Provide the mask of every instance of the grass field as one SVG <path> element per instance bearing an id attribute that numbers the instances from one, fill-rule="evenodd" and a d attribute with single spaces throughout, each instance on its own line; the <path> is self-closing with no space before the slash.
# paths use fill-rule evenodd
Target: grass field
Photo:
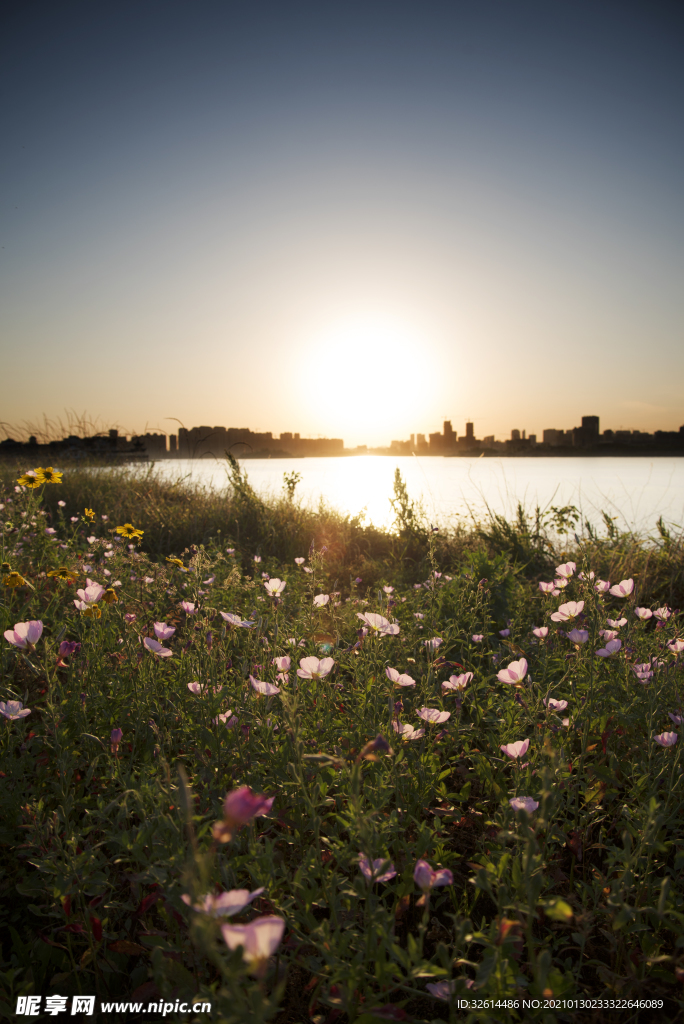
<path id="1" fill-rule="evenodd" d="M 394 494 L 395 530 L 384 533 L 328 509 L 306 510 L 296 500 L 296 480 L 286 478 L 281 499 L 260 499 L 236 463 L 225 495 L 191 488 L 125 469 L 68 468 L 59 482 L 2 467 L 3 631 L 0 738 L 1 1013 L 13 1017 L 20 997 L 50 997 L 94 994 L 100 1003 L 134 1001 L 150 1011 L 100 1010 L 103 1020 L 277 1021 L 281 1024 L 373 1024 L 380 1021 L 643 1021 L 680 1019 L 684 1005 L 684 785 L 681 779 L 683 536 L 659 524 L 654 540 L 622 534 L 607 517 L 604 532 L 576 534 L 578 518 L 571 507 L 509 523 L 498 517 L 449 534 L 434 533 L 397 475 Z M 180 1012 L 179 1005 L 205 1002 L 212 1012 Z"/>

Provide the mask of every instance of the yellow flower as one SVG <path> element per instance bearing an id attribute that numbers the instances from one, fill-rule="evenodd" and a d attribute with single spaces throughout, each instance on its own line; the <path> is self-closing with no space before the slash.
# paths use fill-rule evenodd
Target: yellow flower
<path id="1" fill-rule="evenodd" d="M 46 482 L 42 472 L 34 471 L 29 471 L 17 479 L 17 483 L 23 486 L 31 489 L 35 489 L 41 486 Z"/>
<path id="2" fill-rule="evenodd" d="M 118 597 L 115 590 L 112 588 L 108 588 L 102 598 L 102 599 L 106 604 L 110 604 L 114 603 L 118 601 Z"/>
<path id="3" fill-rule="evenodd" d="M 2 573 L 7 573 L 11 571 L 11 566 L 9 562 L 2 562 L 0 566 L 0 571 L 4 572 Z"/>
<path id="4" fill-rule="evenodd" d="M 74 570 L 70 570 L 67 566 L 61 566 L 57 569 L 47 572 L 47 576 L 51 578 L 56 578 L 69 581 L 75 581 L 80 574 Z"/>
<path id="5" fill-rule="evenodd" d="M 124 525 L 116 528 L 116 533 L 125 538 L 130 539 L 136 542 L 143 536 L 144 531 L 137 529 L 130 523 L 125 523 Z"/>
<path id="6" fill-rule="evenodd" d="M 5 586 L 11 588 L 17 588 L 28 583 L 17 571 L 12 571 L 2 579 Z"/>
<path id="7" fill-rule="evenodd" d="M 48 467 L 44 468 L 38 467 L 34 472 L 41 475 L 46 483 L 61 484 L 62 480 L 63 472 L 53 469 L 53 467 Z"/>
<path id="8" fill-rule="evenodd" d="M 89 508 L 85 508 L 84 515 L 88 518 L 92 520 L 93 519 L 95 514 L 93 510 Z"/>
<path id="9" fill-rule="evenodd" d="M 167 556 L 167 562 L 171 563 L 177 566 L 182 569 L 185 569 L 182 560 L 174 557 Z"/>
<path id="10" fill-rule="evenodd" d="M 101 612 L 100 608 L 96 605 L 90 605 L 83 613 L 85 617 L 93 618 L 97 619 L 101 618 Z"/>

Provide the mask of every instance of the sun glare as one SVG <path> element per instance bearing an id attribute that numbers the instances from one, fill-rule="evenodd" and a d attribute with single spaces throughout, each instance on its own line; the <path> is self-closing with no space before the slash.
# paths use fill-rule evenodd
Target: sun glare
<path id="1" fill-rule="evenodd" d="M 324 381 L 331 401 L 326 411 L 327 422 L 332 422 L 348 436 L 360 439 L 367 437 L 370 444 L 389 441 L 389 432 L 394 437 L 402 437 L 421 427 L 422 419 L 429 409 L 431 383 L 430 362 L 426 340 L 410 327 L 387 318 L 365 316 L 339 322 L 332 327 L 317 334 L 309 351 L 309 369 L 315 366 L 316 376 Z"/>

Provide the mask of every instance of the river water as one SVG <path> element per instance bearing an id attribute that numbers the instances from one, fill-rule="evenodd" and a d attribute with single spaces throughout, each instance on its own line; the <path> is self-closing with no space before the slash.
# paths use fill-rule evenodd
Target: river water
<path id="1" fill-rule="evenodd" d="M 658 516 L 677 526 L 684 525 L 684 458 L 672 457 L 649 458 L 525 457 L 507 458 L 354 456 L 334 458 L 274 459 L 241 459 L 251 485 L 264 495 L 282 493 L 284 472 L 302 474 L 295 494 L 307 504 L 316 505 L 321 499 L 343 512 L 356 515 L 365 509 L 366 522 L 388 527 L 394 519 L 390 504 L 395 470 L 399 467 L 412 499 L 422 501 L 427 516 L 435 524 L 445 526 L 466 518 L 485 518 L 488 509 L 512 517 L 519 502 L 530 512 L 536 507 L 575 505 L 592 525 L 599 526 L 603 510 L 620 524 L 640 533 L 653 533 Z M 190 478 L 218 489 L 227 486 L 225 463 L 212 459 L 190 460 L 179 459 L 160 462 L 155 465 L 165 476 Z"/>

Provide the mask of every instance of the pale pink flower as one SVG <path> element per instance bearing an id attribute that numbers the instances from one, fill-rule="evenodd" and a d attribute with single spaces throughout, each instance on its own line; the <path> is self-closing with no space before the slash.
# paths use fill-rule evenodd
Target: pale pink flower
<path id="1" fill-rule="evenodd" d="M 285 920 L 277 915 L 259 917 L 246 925 L 234 925 L 226 924 L 221 926 L 221 932 L 224 940 L 229 949 L 234 950 L 243 947 L 243 959 L 249 966 L 250 970 L 259 972 L 264 964 L 273 954 L 281 942 L 285 926 Z"/>
<path id="2" fill-rule="evenodd" d="M 615 585 L 610 588 L 610 594 L 619 598 L 625 598 L 632 594 L 634 587 L 634 580 L 631 578 L 620 581 L 620 583 Z"/>
<path id="3" fill-rule="evenodd" d="M 434 998 L 448 1002 L 456 989 L 456 982 L 446 980 L 427 984 L 426 989 Z M 468 979 L 466 982 L 466 988 L 472 988 L 474 984 L 473 979 Z"/>
<path id="4" fill-rule="evenodd" d="M 216 578 L 215 575 L 213 575 L 204 580 L 204 585 L 210 585 L 214 582 Z"/>
<path id="5" fill-rule="evenodd" d="M 556 587 L 554 582 L 544 582 L 540 581 L 538 585 L 539 589 L 542 593 L 551 595 L 555 591 Z"/>
<path id="6" fill-rule="evenodd" d="M 567 634 L 567 638 L 576 644 L 581 644 L 587 642 L 589 635 L 588 630 L 574 629 Z"/>
<path id="7" fill-rule="evenodd" d="M 412 677 L 405 673 L 399 673 L 398 670 L 388 666 L 385 671 L 388 679 L 396 685 L 404 687 L 414 687 L 416 684 Z"/>
<path id="8" fill-rule="evenodd" d="M 316 595 L 313 599 L 313 603 L 314 607 L 323 607 L 328 604 L 330 600 L 330 596 L 326 594 Z"/>
<path id="9" fill-rule="evenodd" d="M 634 607 L 634 614 L 640 619 L 644 621 L 649 619 L 654 615 L 651 609 L 644 607 Z"/>
<path id="10" fill-rule="evenodd" d="M 595 583 L 594 588 L 599 594 L 607 592 L 611 587 L 610 581 L 599 580 Z"/>
<path id="11" fill-rule="evenodd" d="M 220 611 L 220 614 L 224 620 L 230 625 L 237 627 L 247 628 L 251 628 L 257 624 L 253 621 L 243 620 L 237 614 Z"/>
<path id="12" fill-rule="evenodd" d="M 524 740 L 502 745 L 500 747 L 501 751 L 508 757 L 512 759 L 518 759 L 522 758 L 529 748 L 530 742 L 529 738 Z"/>
<path id="13" fill-rule="evenodd" d="M 193 904 L 190 895 L 184 893 L 181 898 L 185 904 L 192 907 L 195 911 L 216 917 L 223 916 L 232 916 L 239 913 L 264 891 L 264 887 L 260 887 L 251 892 L 246 889 L 236 889 L 215 894 L 208 894 L 202 898 L 199 903 Z"/>
<path id="14" fill-rule="evenodd" d="M 614 629 L 610 629 L 606 630 L 599 630 L 599 635 L 603 637 L 607 641 L 612 640 L 618 637 L 618 631 Z"/>
<path id="15" fill-rule="evenodd" d="M 376 882 L 385 882 L 390 880 L 395 877 L 397 873 L 392 862 L 385 858 L 378 858 L 373 860 L 372 865 L 366 855 L 359 853 L 359 866 L 362 873 L 370 885 Z"/>
<path id="16" fill-rule="evenodd" d="M 417 613 L 413 613 L 415 618 L 419 621 L 423 620 L 424 618 L 424 614 L 419 612 L 415 612 Z"/>
<path id="17" fill-rule="evenodd" d="M 532 630 L 533 634 L 540 639 L 547 637 L 549 631 L 548 627 L 533 627 Z"/>
<path id="18" fill-rule="evenodd" d="M 280 688 L 270 683 L 261 681 L 256 679 L 250 674 L 249 679 L 252 686 L 258 693 L 268 696 L 272 696 L 280 693 Z"/>
<path id="19" fill-rule="evenodd" d="M 563 579 L 568 580 L 572 577 L 576 570 L 576 564 L 572 560 L 557 567 L 555 570 L 557 576 Z"/>
<path id="20" fill-rule="evenodd" d="M 291 660 L 290 656 L 282 656 L 273 658 L 272 663 L 278 670 L 279 672 L 284 673 L 289 671 L 291 667 Z"/>
<path id="21" fill-rule="evenodd" d="M 82 610 L 81 605 L 85 605 L 86 608 L 91 605 L 98 603 L 105 593 L 105 588 L 91 580 L 87 580 L 87 585 L 85 589 L 79 589 L 76 591 L 79 601 L 74 600 L 74 604 Z"/>
<path id="22" fill-rule="evenodd" d="M 304 572 L 308 574 L 312 574 L 314 572 L 313 571 L 310 567 L 304 566 L 303 569 Z"/>
<path id="23" fill-rule="evenodd" d="M 469 682 L 471 682 L 473 678 L 473 672 L 467 672 L 457 675 L 451 675 L 448 681 L 444 681 L 441 685 L 443 690 L 454 690 L 456 691 L 465 689 Z"/>
<path id="24" fill-rule="evenodd" d="M 190 615 L 195 614 L 196 610 L 194 602 L 183 601 L 179 603 L 181 608 L 186 614 Z"/>
<path id="25" fill-rule="evenodd" d="M 582 612 L 584 608 L 584 600 L 577 602 L 568 602 L 559 606 L 559 609 L 550 616 L 551 620 L 555 622 L 564 622 L 574 618 Z"/>
<path id="26" fill-rule="evenodd" d="M 559 591 L 568 586 L 569 580 L 562 578 L 558 578 L 553 581 L 556 589 L 553 592 L 554 596 L 558 596 Z"/>
<path id="27" fill-rule="evenodd" d="M 364 622 L 373 634 L 382 636 L 389 635 L 396 635 L 400 632 L 400 628 L 396 623 L 392 624 L 383 616 L 376 613 L 368 612 L 363 613 L 357 613 L 357 618 Z"/>
<path id="28" fill-rule="evenodd" d="M 618 629 L 622 627 L 627 624 L 627 618 L 622 617 L 616 620 L 608 618 L 606 620 L 608 626 L 614 629 Z"/>
<path id="29" fill-rule="evenodd" d="M 441 724 L 445 722 L 450 718 L 451 714 L 450 712 L 440 710 L 426 707 L 422 707 L 416 711 L 416 714 L 425 721 L 431 724 Z"/>
<path id="30" fill-rule="evenodd" d="M 386 594 L 390 595 L 389 594 L 393 593 L 395 588 L 391 586 L 383 586 L 383 590 Z"/>
<path id="31" fill-rule="evenodd" d="M 334 659 L 328 657 L 320 659 L 314 656 L 309 656 L 300 660 L 300 667 L 297 671 L 297 675 L 303 679 L 322 679 L 329 675 L 334 665 Z"/>
<path id="32" fill-rule="evenodd" d="M 675 732 L 664 732 L 661 734 L 653 736 L 654 740 L 661 746 L 665 748 L 671 747 L 678 741 L 678 734 Z"/>
<path id="33" fill-rule="evenodd" d="M 403 739 L 412 740 L 416 740 L 422 738 L 425 734 L 425 730 L 422 728 L 418 729 L 407 723 L 402 723 L 394 719 L 392 723 L 394 731 L 400 735 Z"/>
<path id="34" fill-rule="evenodd" d="M 86 538 L 89 545 L 90 545 L 94 544 L 98 537 L 94 536 L 90 536 Z"/>
<path id="35" fill-rule="evenodd" d="M 275 577 L 264 582 L 264 586 L 269 595 L 273 597 L 277 597 L 282 593 L 286 586 L 286 582 Z"/>
<path id="36" fill-rule="evenodd" d="M 528 662 L 523 658 L 518 661 L 514 661 L 506 668 L 499 671 L 496 678 L 501 682 L 510 685 L 515 685 L 523 682 L 528 670 Z"/>
<path id="37" fill-rule="evenodd" d="M 668 716 L 675 725 L 680 726 L 684 720 L 684 716 L 674 714 L 672 713 L 668 713 Z"/>
<path id="38" fill-rule="evenodd" d="M 609 657 L 618 652 L 621 648 L 622 644 L 621 640 L 616 638 L 617 639 L 612 639 L 607 642 L 604 648 L 598 649 L 596 652 L 597 656 L 604 657 Z"/>
<path id="39" fill-rule="evenodd" d="M 16 623 L 13 628 L 4 632 L 5 639 L 11 644 L 19 648 L 24 650 L 32 648 L 39 640 L 43 631 L 43 624 L 41 620 L 31 620 L 29 621 Z"/>
<path id="40" fill-rule="evenodd" d="M 520 810 L 525 810 L 528 814 L 533 812 L 538 808 L 539 803 L 530 797 L 524 796 L 509 798 L 509 804 L 515 811 Z"/>
<path id="41" fill-rule="evenodd" d="M 433 637 L 433 638 L 423 641 L 424 644 L 428 650 L 434 651 L 438 649 L 443 642 L 442 638 L 438 637 Z"/>
<path id="42" fill-rule="evenodd" d="M 499 635 L 503 638 L 510 636 L 510 629 L 507 628 L 499 631 Z"/>
<path id="43" fill-rule="evenodd" d="M 664 606 L 654 610 L 653 615 L 661 621 L 667 621 L 671 617 L 672 613 L 668 606 Z"/>
<path id="44" fill-rule="evenodd" d="M 60 500 L 57 502 L 58 506 L 62 507 L 62 508 L 66 506 L 66 502 L 62 501 L 64 500 Z"/>
<path id="45" fill-rule="evenodd" d="M 684 649 L 684 640 L 676 638 L 678 639 L 673 639 L 667 642 L 667 646 L 670 651 L 675 654 L 680 654 Z"/>
<path id="46" fill-rule="evenodd" d="M 220 722 L 226 725 L 227 728 L 234 728 L 238 723 L 238 718 L 234 716 L 232 710 L 227 711 L 229 712 L 221 713 L 213 721 L 217 726 Z"/>
<path id="47" fill-rule="evenodd" d="M 259 817 L 269 813 L 276 798 L 254 793 L 248 786 L 243 786 L 228 793 L 224 801 L 223 810 L 224 816 L 223 821 L 219 823 L 221 835 L 223 837 L 229 832 L 228 838 L 255 817 Z M 216 835 L 216 825 L 215 827 L 215 838 L 220 838 L 220 842 L 226 840 Z"/>
<path id="48" fill-rule="evenodd" d="M 175 627 L 167 625 L 165 622 L 155 622 L 153 626 L 156 638 L 161 641 L 169 639 L 176 632 Z"/>
<path id="49" fill-rule="evenodd" d="M 568 702 L 565 700 L 557 700 L 553 698 L 545 698 L 543 702 L 546 707 L 550 710 L 555 711 L 560 711 L 565 710 L 568 706 Z"/>
<path id="50" fill-rule="evenodd" d="M 259 563 L 262 561 L 261 556 L 257 555 L 256 554 L 253 558 L 254 562 L 258 564 Z"/>
<path id="51" fill-rule="evenodd" d="M 646 685 L 654 675 L 652 668 L 651 663 L 647 663 L 635 664 L 631 666 L 640 683 Z"/>
<path id="52" fill-rule="evenodd" d="M 228 555 L 233 556 L 235 553 L 235 548 L 230 547 L 226 547 L 226 551 Z"/>
<path id="53" fill-rule="evenodd" d="M 301 557 L 298 557 L 294 559 L 294 560 L 297 565 L 301 565 L 305 562 L 305 558 Z"/>
<path id="54" fill-rule="evenodd" d="M 588 581 L 586 582 L 592 581 L 595 577 L 595 572 L 591 571 L 587 573 L 582 571 L 578 574 L 578 578 L 583 581 Z"/>
<path id="55" fill-rule="evenodd" d="M 197 696 L 202 695 L 202 687 L 199 681 L 194 681 L 187 684 L 187 687 L 190 692 Z"/>
<path id="56" fill-rule="evenodd" d="M 416 862 L 413 875 L 414 880 L 420 889 L 427 893 L 432 888 L 453 884 L 453 873 L 448 869 L 443 869 L 433 870 L 427 861 L 420 859 Z"/>
<path id="57" fill-rule="evenodd" d="M 472 642 L 478 643 L 483 641 L 484 639 L 484 635 L 480 634 L 474 634 L 471 638 Z"/>
<path id="58" fill-rule="evenodd" d="M 145 637 L 143 640 L 144 647 L 153 654 L 163 658 L 172 656 L 173 652 L 165 647 L 156 640 L 151 638 Z"/>
<path id="59" fill-rule="evenodd" d="M 10 700 L 6 702 L 0 701 L 0 714 L 6 719 L 10 721 L 19 720 L 31 714 L 31 709 L 23 707 L 23 702 L 15 700 Z"/>

